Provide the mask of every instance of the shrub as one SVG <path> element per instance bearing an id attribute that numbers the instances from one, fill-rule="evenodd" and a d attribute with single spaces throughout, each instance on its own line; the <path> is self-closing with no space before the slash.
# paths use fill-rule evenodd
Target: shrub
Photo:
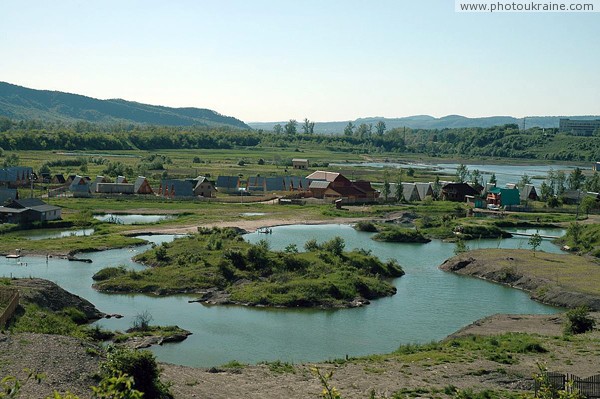
<path id="1" fill-rule="evenodd" d="M 367 232 L 378 232 L 377 226 L 373 223 L 368 221 L 359 221 L 359 222 L 355 224 L 354 228 L 358 231 Z"/>
<path id="2" fill-rule="evenodd" d="M 133 388 L 143 393 L 143 397 L 147 399 L 168 399 L 173 398 L 168 386 L 159 380 L 159 376 L 160 372 L 154 355 L 148 351 L 140 351 L 123 348 L 116 348 L 109 348 L 106 361 L 102 363 L 101 368 L 105 374 L 105 378 L 109 378 L 126 374 L 132 377 L 134 381 Z"/>
<path id="3" fill-rule="evenodd" d="M 595 324 L 595 320 L 589 316 L 589 308 L 582 306 L 571 310 L 566 313 L 567 320 L 564 328 L 564 332 L 566 335 L 577 334 L 581 334 L 590 331 L 594 328 Z"/>
<path id="4" fill-rule="evenodd" d="M 133 331 L 147 331 L 153 319 L 152 315 L 146 310 L 145 312 L 139 313 L 134 317 L 132 322 L 131 329 Z"/>

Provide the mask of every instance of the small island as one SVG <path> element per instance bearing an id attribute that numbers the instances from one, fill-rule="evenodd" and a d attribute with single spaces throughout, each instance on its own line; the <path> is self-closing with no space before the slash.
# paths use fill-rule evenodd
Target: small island
<path id="1" fill-rule="evenodd" d="M 253 245 L 244 240 L 239 230 L 230 228 L 199 229 L 198 233 L 156 247 L 134 258 L 150 267 L 143 271 L 127 270 L 124 266 L 105 268 L 94 275 L 96 289 L 106 292 L 129 292 L 152 293 L 158 295 L 183 294 L 200 294 L 197 301 L 212 304 L 234 304 L 250 306 L 336 308 L 362 306 L 374 299 L 395 294 L 397 289 L 388 280 L 404 275 L 404 271 L 395 260 L 384 262 L 364 250 L 344 251 L 345 243 L 339 236 L 321 244 L 311 240 L 305 243 L 306 252 L 300 252 L 296 245 L 290 245 L 283 251 L 271 251 L 267 242 L 263 240 Z"/>

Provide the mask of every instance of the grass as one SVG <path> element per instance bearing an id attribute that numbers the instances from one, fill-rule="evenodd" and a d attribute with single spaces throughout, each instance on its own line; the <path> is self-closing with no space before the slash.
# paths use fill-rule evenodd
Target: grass
<path id="1" fill-rule="evenodd" d="M 342 252 L 344 240 L 334 239 L 303 253 L 270 251 L 264 243 L 252 245 L 244 241 L 238 233 L 231 229 L 206 229 L 195 235 L 181 238 L 171 243 L 165 243 L 136 257 L 137 260 L 154 267 L 139 272 L 118 268 L 103 269 L 94 276 L 98 290 L 113 292 L 148 292 L 160 294 L 194 293 L 213 288 L 229 293 L 231 301 L 244 304 L 295 307 L 311 307 L 318 306 L 329 307 L 344 306 L 358 297 L 371 299 L 394 294 L 396 289 L 385 279 L 403 275 L 402 269 L 394 262 L 382 262 L 372 255 L 358 251 Z"/>
<path id="2" fill-rule="evenodd" d="M 569 254 L 556 254 L 537 251 L 534 255 L 533 251 L 512 249 L 509 256 L 505 250 L 499 249 L 474 250 L 469 254 L 496 270 L 510 270 L 519 275 L 531 276 L 544 279 L 550 282 L 571 291 L 594 295 L 600 295 L 600 287 L 597 283 L 600 279 L 600 265 L 591 258 Z"/>

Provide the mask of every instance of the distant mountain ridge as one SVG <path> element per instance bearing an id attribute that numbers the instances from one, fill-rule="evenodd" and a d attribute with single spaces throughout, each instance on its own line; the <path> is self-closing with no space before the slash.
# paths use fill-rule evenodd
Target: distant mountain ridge
<path id="1" fill-rule="evenodd" d="M 175 108 L 151 105 L 118 99 L 101 100 L 81 95 L 54 91 L 31 89 L 0 81 L 0 116 L 4 116 L 14 120 L 37 120 L 70 122 L 83 121 L 99 123 L 113 123 L 117 122 L 177 126 L 224 126 L 242 129 L 251 129 L 248 125 L 236 118 L 222 115 L 210 109 L 191 108 Z"/>
<path id="2" fill-rule="evenodd" d="M 517 118 L 509 116 L 497 116 L 470 118 L 458 115 L 450 115 L 438 118 L 427 115 L 416 115 L 402 118 L 390 118 L 376 117 L 360 118 L 352 121 L 353 124 L 357 126 L 363 123 L 376 125 L 379 120 L 385 122 L 387 129 L 400 128 L 405 127 L 413 129 L 429 129 L 462 128 L 479 127 L 483 128 L 508 124 L 516 124 L 523 127 L 523 118 Z M 582 119 L 588 120 L 595 119 L 600 119 L 600 116 L 591 116 L 533 116 L 525 118 L 525 128 L 535 127 L 548 128 L 558 128 L 560 118 Z M 323 133 L 327 134 L 342 133 L 344 129 L 347 125 L 349 121 L 336 121 L 334 122 L 315 122 L 314 133 Z M 274 125 L 278 124 L 285 125 L 286 121 L 281 122 L 251 122 L 247 124 L 254 129 L 272 130 Z M 299 121 L 298 127 L 299 129 L 303 121 Z"/>

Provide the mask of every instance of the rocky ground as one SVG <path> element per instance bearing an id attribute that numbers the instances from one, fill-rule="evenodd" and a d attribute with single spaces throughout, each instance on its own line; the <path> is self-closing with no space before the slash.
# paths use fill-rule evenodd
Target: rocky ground
<path id="1" fill-rule="evenodd" d="M 450 398 L 443 391 L 449 387 L 519 391 L 530 387 L 532 374 L 538 370 L 537 363 L 544 363 L 552 370 L 572 373 L 584 377 L 600 372 L 600 330 L 585 335 L 585 339 L 577 337 L 567 340 L 561 338 L 563 320 L 561 315 L 496 315 L 478 321 L 456 333 L 452 337 L 467 336 L 472 334 L 491 335 L 507 332 L 525 332 L 538 335 L 548 353 L 519 355 L 516 364 L 502 364 L 476 355 L 457 361 L 448 362 L 426 356 L 373 356 L 361 359 L 353 359 L 342 364 L 300 364 L 294 365 L 278 364 L 202 369 L 166 364 L 162 364 L 162 380 L 172 382 L 171 389 L 176 398 L 317 398 L 322 388 L 317 379 L 310 371 L 315 366 L 324 371 L 335 371 L 331 383 L 340 390 L 344 398 L 368 398 L 373 389 L 381 398 L 402 390 L 411 397 L 431 397 Z M 30 381 L 24 387 L 22 398 L 43 398 L 54 390 L 75 392 L 82 397 L 90 397 L 88 387 L 96 383 L 94 378 L 101 360 L 96 346 L 67 337 L 31 334 L 8 335 L 0 334 L 0 375 L 25 376 L 24 369 L 28 368 L 47 375 L 40 384 Z M 593 316 L 600 322 L 600 313 Z"/>

